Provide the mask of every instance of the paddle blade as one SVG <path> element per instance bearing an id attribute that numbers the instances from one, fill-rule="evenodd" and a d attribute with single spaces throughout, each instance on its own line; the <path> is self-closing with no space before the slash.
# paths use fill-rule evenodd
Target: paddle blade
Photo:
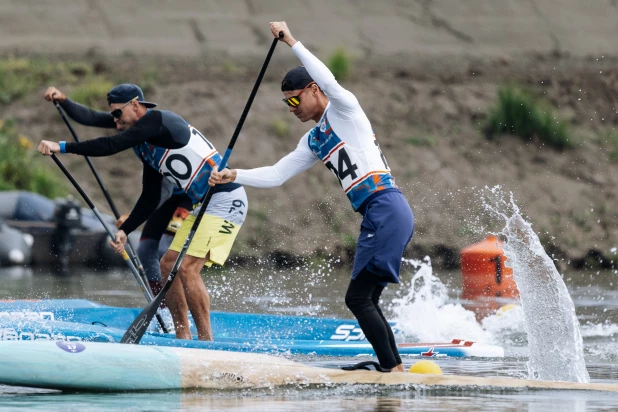
<path id="1" fill-rule="evenodd" d="M 131 324 L 121 339 L 120 343 L 133 344 L 138 344 L 149 326 L 153 318 L 157 313 L 159 306 L 165 295 L 162 290 L 140 313 Z"/>

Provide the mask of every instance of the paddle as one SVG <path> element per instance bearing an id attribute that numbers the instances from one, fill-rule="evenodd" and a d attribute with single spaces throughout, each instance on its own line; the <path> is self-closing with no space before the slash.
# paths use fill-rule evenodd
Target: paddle
<path id="1" fill-rule="evenodd" d="M 70 173 L 60 161 L 54 153 L 51 157 L 79 193 L 103 226 L 111 239 L 115 241 L 115 235 L 105 222 L 102 216 L 90 199 Z M 140 287 L 145 295 L 148 302 L 152 302 L 152 298 L 146 288 L 146 286 L 140 277 L 135 266 L 125 251 L 123 251 L 122 256 L 127 265 L 130 269 Z M 169 333 L 162 318 L 159 313 L 156 313 L 157 319 L 164 333 Z M 153 316 L 158 309 L 158 305 L 157 305 L 153 314 Z"/>
<path id="2" fill-rule="evenodd" d="M 103 182 L 101 177 L 92 162 L 88 156 L 84 156 L 92 172 L 108 203 L 116 219 L 120 218 L 120 214 L 107 189 Z M 128 238 L 127 250 L 128 254 L 136 267 L 140 275 L 142 280 L 147 287 L 148 293 L 152 298 L 153 294 L 149 285 L 148 280 L 143 267 L 136 252 L 132 240 Z M 54 99 L 52 101 L 73 137 L 78 144 L 80 141 L 75 131 L 70 123 L 58 101 Z"/>
<path id="3" fill-rule="evenodd" d="M 130 326 L 121 340 L 121 343 L 138 344 L 149 325 L 156 310 L 167 292 L 170 288 L 189 246 L 200 223 L 207 207 L 214 193 L 213 188 L 209 186 L 202 199 L 200 209 L 187 237 L 163 288 L 159 293 L 142 311 L 136 318 Z M 225 153 L 219 165 L 219 169 L 223 169 L 227 166 L 227 162 L 229 158 L 261 82 L 278 41 L 284 36 L 281 31 L 279 38 L 275 38 L 272 43 L 266 58 L 260 71 L 245 107 Z"/>

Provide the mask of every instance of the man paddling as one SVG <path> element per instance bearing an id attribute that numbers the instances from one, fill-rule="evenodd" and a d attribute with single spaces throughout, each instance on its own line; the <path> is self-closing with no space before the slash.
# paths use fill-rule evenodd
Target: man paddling
<path id="1" fill-rule="evenodd" d="M 142 181 L 142 192 L 131 213 L 118 230 L 115 241 L 109 243 L 118 254 L 123 251 L 128 235 L 140 225 L 153 213 L 160 201 L 161 187 L 164 176 L 188 195 L 195 210 L 208 188 L 207 180 L 213 167 L 221 162 L 221 157 L 212 144 L 196 129 L 174 112 L 162 110 L 152 110 L 157 104 L 145 101 L 142 90 L 134 84 L 121 84 L 111 89 L 107 96 L 110 112 L 97 112 L 65 99 L 62 103 L 68 113 L 78 121 L 83 120 L 84 124 L 116 128 L 120 133 L 77 143 L 42 141 L 37 149 L 44 155 L 56 153 L 71 153 L 89 156 L 107 156 L 132 148 L 143 164 Z M 216 188 L 215 192 L 178 272 L 180 282 L 174 282 L 166 295 L 167 303 L 173 318 L 177 339 L 191 339 L 188 316 L 189 309 L 197 328 L 199 340 L 212 340 L 210 321 L 210 297 L 200 274 L 201 267 L 214 264 L 223 265 L 246 215 L 248 202 L 243 187 L 236 182 Z M 173 266 L 195 219 L 192 213 L 182 223 L 170 247 L 161 260 L 161 272 L 167 277 Z M 58 100 L 61 96 L 52 96 Z"/>
<path id="2" fill-rule="evenodd" d="M 148 218 L 143 228 L 136 252 L 145 272 L 152 293 L 156 296 L 162 290 L 162 277 L 160 267 L 160 260 L 171 245 L 174 236 L 183 221 L 193 208 L 191 200 L 181 188 L 175 187 L 173 183 L 166 179 L 162 179 L 161 192 L 159 206 Z M 109 121 L 109 113 L 91 111 L 67 98 L 65 94 L 55 87 L 49 87 L 44 94 L 44 98 L 49 101 L 56 100 L 71 118 L 81 124 L 96 127 L 115 127 L 114 123 Z M 118 229 L 130 214 L 124 214 L 115 222 Z M 165 299 L 160 307 L 166 307 Z"/>
<path id="3" fill-rule="evenodd" d="M 345 298 L 346 304 L 356 317 L 365 335 L 373 347 L 383 370 L 404 371 L 392 330 L 379 307 L 379 298 L 387 283 L 399 283 L 399 274 L 403 251 L 413 236 L 414 218 L 407 201 L 395 184 L 384 156 L 380 150 L 369 121 L 353 94 L 339 85 L 332 74 L 324 64 L 293 38 L 285 22 L 270 23 L 270 29 L 276 38 L 279 32 L 284 32 L 283 41 L 289 45 L 304 65 L 288 71 L 282 82 L 283 101 L 302 123 L 313 119 L 317 124 L 302 137 L 296 149 L 273 166 L 247 170 L 238 169 L 218 171 L 214 168 L 209 181 L 210 185 L 235 183 L 264 188 L 278 186 L 297 174 L 308 169 L 321 159 L 338 179 L 354 209 L 363 216 L 351 280 Z"/>

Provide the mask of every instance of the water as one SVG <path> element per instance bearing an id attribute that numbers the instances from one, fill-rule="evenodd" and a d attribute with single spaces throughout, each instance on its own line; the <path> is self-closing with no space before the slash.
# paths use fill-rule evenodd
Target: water
<path id="1" fill-rule="evenodd" d="M 433 342 L 446 342 L 463 335 L 468 340 L 494 344 L 494 338 L 491 332 L 478 323 L 473 312 L 465 309 L 459 302 L 449 302 L 449 292 L 447 287 L 433 274 L 430 260 L 427 257 L 424 261 L 412 260 L 404 260 L 404 268 L 406 264 L 417 270 L 409 282 L 404 282 L 404 287 L 399 289 L 396 294 L 397 295 L 387 307 L 394 315 L 392 319 L 398 322 L 398 329 L 402 330 L 407 337 L 412 337 L 414 341 Z"/>
<path id="2" fill-rule="evenodd" d="M 490 191 L 496 198 L 485 206 L 488 211 L 503 218 L 506 224 L 502 232 L 506 238 L 504 252 L 507 259 L 506 264 L 513 269 L 513 275 L 520 293 L 530 351 L 528 364 L 529 376 L 534 379 L 580 382 L 589 382 L 589 376 L 586 370 L 583 349 L 583 342 L 574 306 L 566 286 L 552 260 L 545 252 L 538 237 L 532 229 L 531 225 L 524 220 L 512 198 L 507 201 L 498 186 Z"/>
<path id="3" fill-rule="evenodd" d="M 76 394 L 0 386 L 0 408 L 28 410 L 224 410 L 247 411 L 327 410 L 394 411 L 414 410 L 493 411 L 568 411 L 613 410 L 618 403 L 618 394 L 541 391 L 512 391 L 500 393 L 476 390 L 441 390 L 365 387 L 347 387 L 323 389 L 281 389 L 254 391 L 213 391 L 116 394 Z M 499 316 L 495 315 L 477 323 L 471 311 L 465 310 L 460 297 L 461 282 L 459 272 L 435 272 L 427 261 L 407 261 L 403 268 L 402 285 L 386 288 L 383 304 L 390 319 L 398 320 L 408 339 L 433 340 L 467 339 L 503 345 L 507 356 L 502 359 L 436 359 L 445 374 L 460 374 L 476 376 L 528 377 L 528 341 L 522 308 L 518 307 Z M 285 270 L 274 270 L 262 265 L 256 269 L 218 270 L 208 272 L 203 276 L 212 293 L 214 310 L 288 314 L 298 312 L 306 315 L 350 317 L 342 299 L 348 282 L 348 270 L 324 264 L 313 264 Z M 573 299 L 575 311 L 581 325 L 585 360 L 591 381 L 618 383 L 618 346 L 616 342 L 618 294 L 613 272 L 578 272 L 567 272 L 563 278 Z M 131 275 L 123 271 L 96 272 L 76 267 L 69 277 L 60 277 L 45 273 L 39 268 L 0 269 L 0 298 L 84 298 L 110 305 L 125 306 L 142 306 L 144 298 Z M 319 358 L 308 356 L 296 356 L 291 359 L 318 366 L 332 367 L 365 359 Z M 404 358 L 404 364 L 407 369 L 415 360 Z M 417 293 L 411 293 L 411 284 L 415 284 Z"/>

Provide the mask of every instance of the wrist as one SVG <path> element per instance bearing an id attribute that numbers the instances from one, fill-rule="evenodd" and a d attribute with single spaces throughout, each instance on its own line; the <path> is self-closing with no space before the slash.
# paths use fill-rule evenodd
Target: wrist
<path id="1" fill-rule="evenodd" d="M 293 47 L 297 42 L 298 41 L 294 39 L 294 38 L 290 36 L 289 40 L 288 38 L 287 44 L 291 47 Z"/>
<path id="2" fill-rule="evenodd" d="M 61 141 L 60 140 L 59 145 L 60 150 L 59 148 L 60 153 L 66 153 L 66 141 Z"/>
<path id="3" fill-rule="evenodd" d="M 230 182 L 234 182 L 236 179 L 237 175 L 237 171 L 236 169 L 232 169 L 231 172 L 231 178 Z"/>
<path id="4" fill-rule="evenodd" d="M 128 219 L 126 219 L 119 228 L 115 235 L 117 235 L 121 232 L 126 236 L 128 236 L 128 233 L 131 233 L 133 229 L 132 229 L 126 225 Z"/>

